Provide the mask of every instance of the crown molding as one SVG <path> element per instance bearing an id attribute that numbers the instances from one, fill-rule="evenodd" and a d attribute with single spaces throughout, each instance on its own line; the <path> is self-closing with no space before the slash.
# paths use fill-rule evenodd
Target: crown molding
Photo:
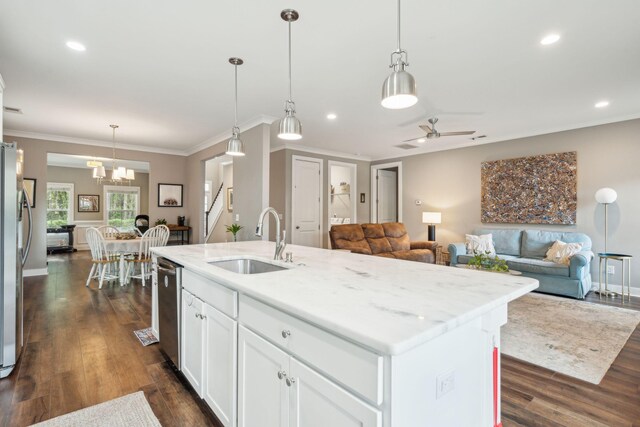
<path id="1" fill-rule="evenodd" d="M 349 153 L 318 148 L 306 146 L 297 145 L 293 143 L 283 143 L 285 144 L 278 145 L 271 148 L 271 153 L 286 149 L 302 152 L 327 156 L 332 157 L 336 157 L 344 159 L 349 159 L 368 162 L 372 161 L 370 157 L 366 156 Z"/>
<path id="2" fill-rule="evenodd" d="M 3 133 L 8 136 L 18 137 L 51 141 L 102 147 L 111 148 L 113 144 L 112 141 L 95 140 L 42 133 L 21 131 L 10 129 L 5 129 Z M 184 156 L 187 156 L 184 151 L 138 145 L 117 143 L 116 146 L 119 150 L 125 150 L 146 152 Z"/>
<path id="3" fill-rule="evenodd" d="M 201 143 L 185 151 L 185 155 L 192 155 L 217 144 L 230 138 L 232 134 L 230 129 L 229 130 L 207 139 Z M 275 117 L 267 115 L 260 115 L 255 118 L 248 120 L 250 121 L 243 122 L 238 125 L 239 128 L 247 130 L 262 124 L 266 124 L 270 125 L 278 119 Z"/>

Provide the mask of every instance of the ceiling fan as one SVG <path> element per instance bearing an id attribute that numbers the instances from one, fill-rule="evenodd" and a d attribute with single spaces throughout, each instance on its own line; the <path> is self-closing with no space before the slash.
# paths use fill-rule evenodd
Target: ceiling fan
<path id="1" fill-rule="evenodd" d="M 406 140 L 403 142 L 409 142 L 414 141 L 423 142 L 425 141 L 418 141 L 425 138 L 429 139 L 436 139 L 442 136 L 453 136 L 470 135 L 476 132 L 474 131 L 466 131 L 448 132 L 444 132 L 440 133 L 436 130 L 435 126 L 438 121 L 435 117 L 427 119 L 431 126 L 425 125 L 418 125 L 422 130 L 426 132 L 426 136 Z"/>

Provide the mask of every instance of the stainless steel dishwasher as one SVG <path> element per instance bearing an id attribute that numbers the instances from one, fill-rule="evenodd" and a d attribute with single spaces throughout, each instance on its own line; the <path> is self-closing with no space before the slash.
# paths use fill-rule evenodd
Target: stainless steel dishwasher
<path id="1" fill-rule="evenodd" d="M 157 262 L 158 278 L 158 319 L 159 323 L 160 347 L 164 354 L 175 366 L 179 371 L 180 367 L 180 345 L 181 341 L 180 326 L 180 318 L 182 266 L 164 258 L 159 257 Z"/>

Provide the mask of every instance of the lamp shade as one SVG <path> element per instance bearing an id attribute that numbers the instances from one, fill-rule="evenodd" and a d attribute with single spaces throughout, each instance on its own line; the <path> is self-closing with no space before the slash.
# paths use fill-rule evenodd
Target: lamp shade
<path id="1" fill-rule="evenodd" d="M 93 169 L 93 178 L 105 178 L 106 176 L 106 174 L 104 166 L 98 166 Z"/>
<path id="2" fill-rule="evenodd" d="M 127 169 L 126 172 L 126 179 L 129 180 L 135 180 L 135 171 L 132 169 Z"/>
<path id="3" fill-rule="evenodd" d="M 417 103 L 418 99 L 416 93 L 416 85 L 414 77 L 403 69 L 401 69 L 390 74 L 383 84 L 381 105 L 386 108 L 391 109 L 401 109 L 410 107 Z"/>
<path id="4" fill-rule="evenodd" d="M 292 111 L 287 111 L 286 116 L 280 121 L 279 126 L 278 138 L 288 140 L 300 140 L 302 137 L 302 126 L 299 120 L 295 116 Z"/>
<path id="5" fill-rule="evenodd" d="M 244 156 L 245 154 L 244 149 L 244 145 L 235 131 L 227 144 L 227 148 L 226 153 L 227 155 L 236 156 Z"/>
<path id="6" fill-rule="evenodd" d="M 422 217 L 422 222 L 428 224 L 440 224 L 441 222 L 441 213 L 439 212 L 423 212 Z"/>
<path id="7" fill-rule="evenodd" d="M 615 202 L 617 198 L 617 194 L 616 191 L 610 188 L 600 188 L 595 194 L 595 198 L 598 203 L 605 204 L 609 204 Z"/>

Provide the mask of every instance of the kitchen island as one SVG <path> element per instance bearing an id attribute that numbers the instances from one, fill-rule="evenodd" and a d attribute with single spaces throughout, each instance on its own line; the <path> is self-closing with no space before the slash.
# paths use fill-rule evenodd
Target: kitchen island
<path id="1" fill-rule="evenodd" d="M 507 303 L 535 289 L 538 281 L 520 276 L 472 271 L 435 265 L 296 246 L 286 248 L 293 253 L 293 263 L 272 260 L 274 248 L 273 242 L 248 242 L 154 248 L 153 253 L 182 265 L 181 340 L 180 370 L 225 425 L 254 426 L 449 426 L 493 426 L 499 419 L 499 361 L 500 327 L 507 321 Z M 261 260 L 284 269 L 258 274 L 241 274 L 223 269 L 211 262 L 240 258 Z M 157 280 L 154 280 L 152 326 L 162 342 L 162 330 L 158 331 Z"/>

